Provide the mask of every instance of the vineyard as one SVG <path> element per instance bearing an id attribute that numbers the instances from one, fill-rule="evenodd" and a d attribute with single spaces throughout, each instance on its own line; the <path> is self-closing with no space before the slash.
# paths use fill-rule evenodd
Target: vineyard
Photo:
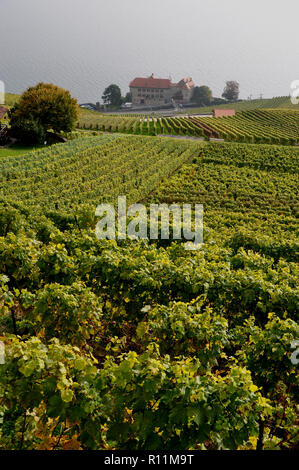
<path id="1" fill-rule="evenodd" d="M 227 145 L 223 144 L 204 146 L 197 164 L 183 166 L 174 177 L 161 185 L 158 190 L 158 194 L 168 203 L 175 202 L 183 203 L 186 199 L 193 202 L 200 200 L 207 208 L 216 209 L 226 209 L 249 212 L 262 213 L 266 216 L 279 213 L 295 217 L 299 215 L 298 192 L 298 176 L 297 171 L 299 163 L 299 149 L 295 151 L 288 146 L 282 153 L 281 147 L 270 147 L 248 146 L 240 144 Z"/>
<path id="2" fill-rule="evenodd" d="M 252 143 L 263 143 L 283 145 L 293 145 L 299 143 L 299 111 L 274 109 L 265 110 L 242 111 L 231 117 L 214 118 L 198 117 L 158 117 L 122 116 L 102 115 L 95 113 L 89 113 L 90 118 L 88 122 L 84 121 L 79 122 L 79 127 L 83 129 L 92 129 L 107 132 L 113 132 L 134 134 L 141 135 L 175 135 L 199 137 L 207 140 L 212 139 L 223 139 L 227 141 L 232 141 Z"/>
<path id="3" fill-rule="evenodd" d="M 98 118 L 98 128 L 110 133 L 80 138 L 24 155 L 3 157 L 0 161 L 0 339 L 5 344 L 5 360 L 0 366 L 0 449 L 71 450 L 170 450 L 203 449 L 213 450 L 298 449 L 298 367 L 291 361 L 292 343 L 299 338 L 298 313 L 298 169 L 299 149 L 293 146 L 234 143 L 209 143 L 147 136 L 162 133 L 200 136 L 204 133 L 197 120 L 161 118 L 155 121 L 143 118 L 103 116 Z M 204 207 L 204 244 L 200 250 L 187 252 L 179 240 L 97 240 L 94 233 L 95 224 L 94 209 L 99 202 L 115 202 L 117 195 L 126 195 L 129 202 L 164 203 L 202 203 Z M 259 111 L 216 120 L 232 135 L 265 136 L 290 143 L 296 136 L 296 115 Z M 269 121 L 270 135 L 262 126 Z"/>
<path id="4" fill-rule="evenodd" d="M 85 130 L 149 136 L 168 135 L 174 135 L 194 137 L 207 140 L 212 139 L 223 139 L 229 142 L 264 143 L 264 144 L 293 145 L 299 143 L 299 115 L 298 106 L 292 105 L 289 97 L 277 97 L 277 98 L 239 102 L 216 107 L 222 109 L 233 107 L 237 112 L 236 116 L 216 118 L 198 117 L 195 113 L 211 113 L 215 107 L 198 108 L 187 109 L 188 117 L 180 117 L 179 113 L 176 117 L 165 117 L 153 114 L 149 116 L 137 114 L 120 114 L 110 115 L 84 109 L 81 110 L 81 116 L 77 126 L 79 130 Z M 19 95 L 5 94 L 8 107 L 17 101 Z"/>
<path id="5" fill-rule="evenodd" d="M 92 119 L 80 121 L 79 124 L 79 128 L 84 129 L 90 129 L 108 132 L 126 133 L 140 135 L 146 135 L 153 136 L 162 134 L 169 135 L 184 135 L 200 137 L 204 136 L 203 130 L 197 125 L 187 118 L 175 118 L 135 116 L 114 115 L 101 115 L 94 112 L 94 116 L 90 115 Z"/>
<path id="6" fill-rule="evenodd" d="M 127 196 L 129 204 L 142 198 L 160 183 L 162 179 L 168 176 L 199 151 L 197 144 L 189 145 L 185 142 L 178 143 L 169 139 L 152 139 L 140 136 L 125 136 L 112 134 L 73 140 L 64 145 L 57 145 L 20 156 L 13 156 L 0 160 L 0 200 L 7 202 L 22 202 L 28 207 L 41 207 L 45 210 L 60 209 L 73 212 L 82 204 L 89 204 L 93 207 L 102 202 L 110 201 L 114 202 L 119 194 Z"/>
<path id="7" fill-rule="evenodd" d="M 236 141 L 252 143 L 286 144 L 291 145 L 299 142 L 299 111 L 273 110 L 259 110 L 257 111 L 249 111 L 238 113 L 232 117 L 225 117 L 213 119 L 197 118 L 199 117 L 191 118 L 192 122 L 202 127 L 206 135 L 210 137 L 222 138 L 228 141 Z"/>

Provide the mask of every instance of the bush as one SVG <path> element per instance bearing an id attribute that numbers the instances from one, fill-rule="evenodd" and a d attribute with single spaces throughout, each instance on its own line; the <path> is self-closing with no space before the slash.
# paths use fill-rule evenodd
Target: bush
<path id="1" fill-rule="evenodd" d="M 29 145 L 33 145 L 35 144 L 40 145 L 44 143 L 46 138 L 46 132 L 40 121 L 30 116 L 26 118 L 21 117 L 17 117 L 11 116 L 11 131 L 12 135 L 24 144 Z"/>

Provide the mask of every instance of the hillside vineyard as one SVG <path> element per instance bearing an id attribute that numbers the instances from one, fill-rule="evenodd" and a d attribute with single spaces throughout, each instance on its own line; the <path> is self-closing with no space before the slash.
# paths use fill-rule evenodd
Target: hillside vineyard
<path id="1" fill-rule="evenodd" d="M 298 113 L 291 110 L 259 110 L 237 113 L 235 117 L 204 120 L 200 118 L 158 118 L 99 116 L 92 124 L 93 129 L 110 131 L 104 134 L 77 131 L 74 140 L 22 155 L 0 158 L 0 339 L 5 348 L 5 359 L 0 368 L 0 449 L 184 450 L 189 449 L 295 449 L 298 445 L 298 369 L 295 343 L 299 337 L 298 314 L 298 146 Z M 115 203 L 118 195 L 126 195 L 129 203 L 201 203 L 204 207 L 204 244 L 198 251 L 186 251 L 181 240 L 98 240 L 95 235 L 95 207 L 101 202 Z M 210 133 L 236 142 L 215 143 L 149 136 L 154 133 L 206 137 Z"/>
<path id="2" fill-rule="evenodd" d="M 109 132 L 117 132 L 141 135 L 172 135 L 200 137 L 206 140 L 213 139 L 223 139 L 229 142 L 262 143 L 268 144 L 289 145 L 298 144 L 299 111 L 290 109 L 260 109 L 256 110 L 238 112 L 235 116 L 219 118 L 190 116 L 186 117 L 169 117 L 130 115 L 104 115 L 94 112 L 85 113 L 77 124 L 80 129 L 91 129 Z"/>

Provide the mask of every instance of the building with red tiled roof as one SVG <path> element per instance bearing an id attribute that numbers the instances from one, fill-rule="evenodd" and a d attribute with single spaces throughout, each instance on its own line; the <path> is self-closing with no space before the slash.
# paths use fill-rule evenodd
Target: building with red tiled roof
<path id="1" fill-rule="evenodd" d="M 155 78 L 153 73 L 151 76 L 146 78 L 138 77 L 131 81 L 130 86 L 130 90 L 132 97 L 132 103 L 136 106 L 157 106 L 169 104 L 174 100 L 178 103 L 187 103 L 191 101 L 194 85 L 194 83 L 190 77 L 186 77 L 177 83 L 172 83 L 171 79 Z"/>
<path id="2" fill-rule="evenodd" d="M 141 88 L 162 89 L 169 89 L 171 86 L 171 80 L 169 79 L 165 79 L 155 78 L 152 74 L 150 77 L 146 78 L 137 77 L 130 83 L 130 87 Z"/>

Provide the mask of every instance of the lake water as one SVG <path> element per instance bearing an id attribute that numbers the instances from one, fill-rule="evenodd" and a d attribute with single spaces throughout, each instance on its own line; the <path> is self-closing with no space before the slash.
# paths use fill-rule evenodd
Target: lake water
<path id="1" fill-rule="evenodd" d="M 240 82 L 241 97 L 258 97 L 262 92 L 265 97 L 289 94 L 290 82 L 298 78 L 297 58 L 299 47 L 299 36 L 296 32 L 298 28 L 299 3 L 292 0 L 285 0 L 280 9 L 270 1 L 271 10 L 257 0 L 253 0 L 246 5 L 236 0 L 183 1 L 177 0 L 80 0 L 0 0 L 0 79 L 5 82 L 7 91 L 20 92 L 39 81 L 52 82 L 69 89 L 80 102 L 100 101 L 104 88 L 112 83 L 118 83 L 124 95 L 128 90 L 129 82 L 136 76 L 148 76 L 152 73 L 163 78 L 171 77 L 175 82 L 189 74 L 198 85 L 206 84 L 211 87 L 215 96 L 220 96 L 226 80 L 235 79 Z M 294 7 L 291 15 L 287 5 Z"/>

